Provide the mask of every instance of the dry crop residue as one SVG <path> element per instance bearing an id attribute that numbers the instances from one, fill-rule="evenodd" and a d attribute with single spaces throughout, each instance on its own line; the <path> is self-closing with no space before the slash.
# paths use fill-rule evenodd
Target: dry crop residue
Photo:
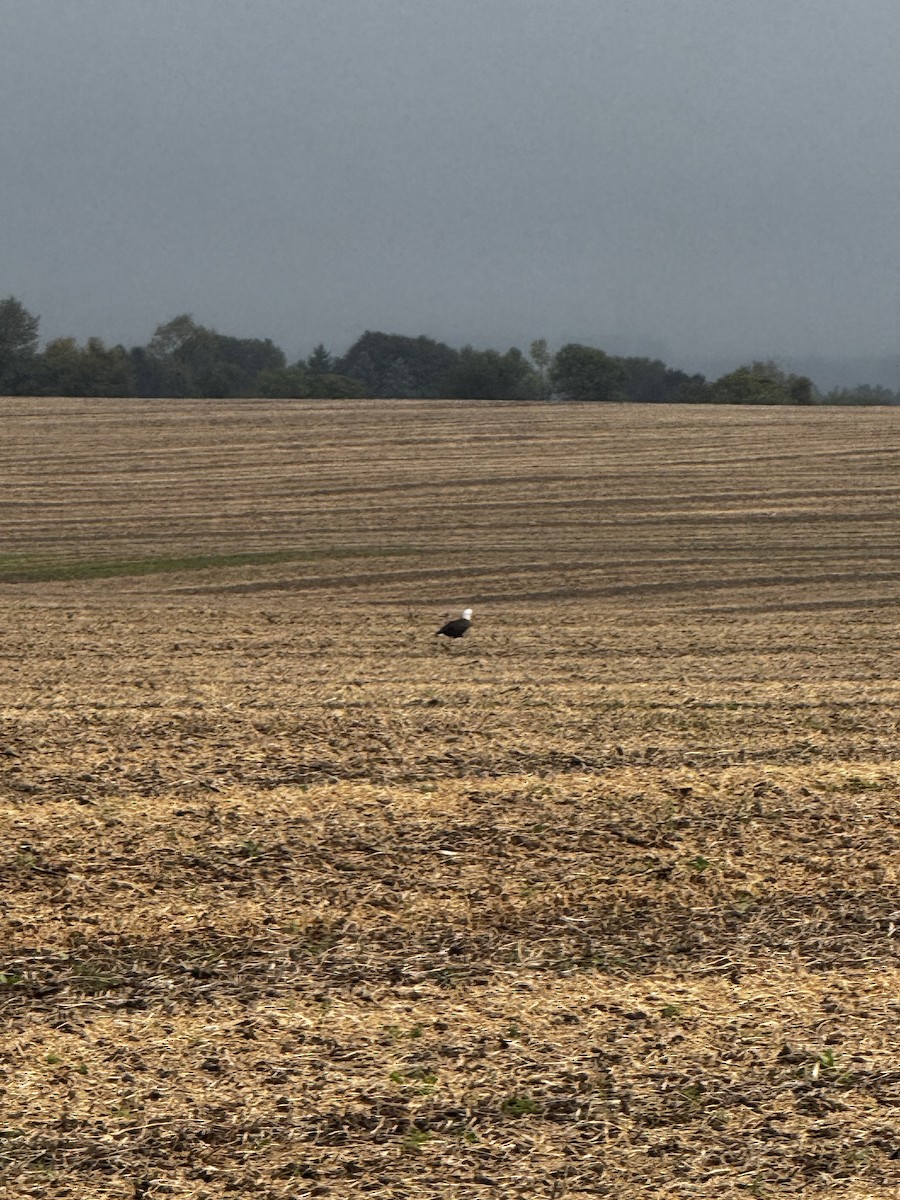
<path id="1" fill-rule="evenodd" d="M 894 1197 L 900 1188 L 900 960 L 900 753 L 897 613 L 900 609 L 900 417 L 893 412 L 423 403 L 5 401 L 5 552 L 0 561 L 5 640 L 0 683 L 0 860 L 4 881 L 0 975 L 0 1183 L 8 1196 L 133 1197 L 528 1197 Z M 475 626 L 460 644 L 439 645 L 433 630 L 471 602 Z"/>

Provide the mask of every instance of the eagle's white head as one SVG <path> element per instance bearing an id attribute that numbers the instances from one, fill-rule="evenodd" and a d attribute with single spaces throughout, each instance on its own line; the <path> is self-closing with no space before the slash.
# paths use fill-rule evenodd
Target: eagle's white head
<path id="1" fill-rule="evenodd" d="M 464 620 L 471 621 L 473 613 L 473 610 L 470 608 L 465 608 L 462 613 L 462 617 Z"/>

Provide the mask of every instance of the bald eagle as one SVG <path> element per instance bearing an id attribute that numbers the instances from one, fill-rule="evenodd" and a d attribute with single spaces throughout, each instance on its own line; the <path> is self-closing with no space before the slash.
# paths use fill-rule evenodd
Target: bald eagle
<path id="1" fill-rule="evenodd" d="M 449 621 L 437 631 L 435 636 L 443 635 L 449 638 L 454 639 L 460 638 L 464 636 L 471 626 L 473 611 L 471 608 L 466 608 L 462 613 L 461 617 Z"/>

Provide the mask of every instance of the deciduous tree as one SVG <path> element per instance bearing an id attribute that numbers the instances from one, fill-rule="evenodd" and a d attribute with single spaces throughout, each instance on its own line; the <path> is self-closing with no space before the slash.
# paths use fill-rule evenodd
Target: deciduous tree
<path id="1" fill-rule="evenodd" d="M 395 395 L 398 376 L 398 364 L 402 363 L 408 375 L 409 394 L 418 397 L 436 397 L 441 395 L 443 381 L 458 359 L 458 352 L 447 345 L 424 336 L 412 338 L 401 335 L 366 331 L 335 365 L 336 371 L 360 380 L 368 395 L 379 397 Z"/>
<path id="2" fill-rule="evenodd" d="M 815 402 L 813 384 L 807 377 L 785 373 L 776 363 L 756 361 L 749 365 L 744 365 L 718 379 L 711 387 L 711 398 L 714 403 L 783 405 L 798 404 L 810 404 Z"/>
<path id="3" fill-rule="evenodd" d="M 549 373 L 552 365 L 553 357 L 548 348 L 546 339 L 542 338 L 532 341 L 530 347 L 530 356 L 534 367 L 538 385 L 538 397 L 542 400 L 548 399 L 549 393 Z"/>
<path id="4" fill-rule="evenodd" d="M 579 344 L 569 344 L 562 347 L 555 356 L 550 378 L 552 388 L 562 399 L 585 401 L 607 401 L 626 399 L 624 387 L 626 375 L 621 363 L 601 350 Z"/>
<path id="5" fill-rule="evenodd" d="M 39 394 L 77 397 L 104 396 L 129 396 L 135 393 L 135 377 L 131 358 L 122 346 L 108 347 L 98 338 L 90 338 L 83 348 L 78 346 L 74 338 L 60 338 L 49 342 L 43 353 L 35 357 L 34 364 L 35 393 Z"/>
<path id="6" fill-rule="evenodd" d="M 0 390 L 13 393 L 20 392 L 29 375 L 33 357 L 37 351 L 39 318 L 30 314 L 16 298 L 10 296 L 0 302 Z"/>
<path id="7" fill-rule="evenodd" d="M 454 398 L 471 399 L 521 399 L 532 398 L 538 394 L 538 383 L 535 372 L 520 350 L 512 348 L 502 355 L 493 350 L 477 350 L 467 345 L 459 353 L 458 361 L 445 378 L 442 389 L 444 395 Z"/>

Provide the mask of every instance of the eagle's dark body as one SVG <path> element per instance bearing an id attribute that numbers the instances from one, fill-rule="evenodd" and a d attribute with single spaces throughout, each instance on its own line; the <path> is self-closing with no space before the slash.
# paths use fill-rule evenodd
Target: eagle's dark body
<path id="1" fill-rule="evenodd" d="M 436 636 L 442 635 L 452 639 L 457 639 L 463 637 L 470 628 L 472 623 L 471 619 L 472 613 L 472 609 L 466 609 L 463 613 L 461 617 L 449 621 L 436 632 Z"/>

